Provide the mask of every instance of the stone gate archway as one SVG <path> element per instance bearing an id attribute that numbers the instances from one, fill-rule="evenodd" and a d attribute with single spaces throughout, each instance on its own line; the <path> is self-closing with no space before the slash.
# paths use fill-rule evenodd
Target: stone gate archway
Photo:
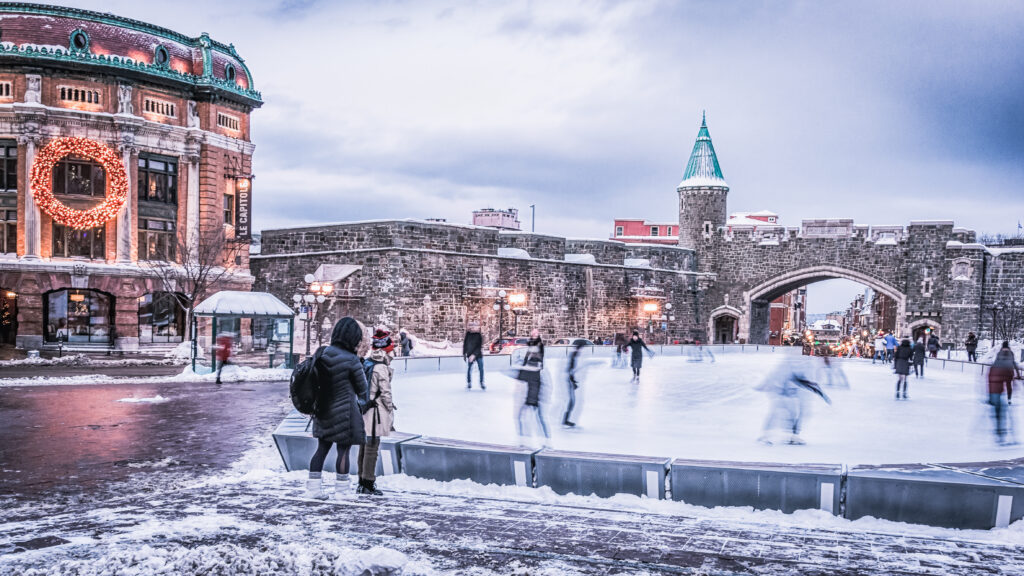
<path id="1" fill-rule="evenodd" d="M 758 344 L 768 344 L 769 316 L 769 305 L 771 301 L 788 292 L 815 282 L 831 279 L 847 279 L 863 284 L 893 299 L 897 305 L 897 333 L 907 333 L 906 316 L 906 295 L 896 288 L 876 278 L 852 269 L 831 265 L 820 265 L 789 271 L 775 276 L 743 292 L 744 306 L 740 322 L 740 338 L 745 338 L 747 342 Z"/>

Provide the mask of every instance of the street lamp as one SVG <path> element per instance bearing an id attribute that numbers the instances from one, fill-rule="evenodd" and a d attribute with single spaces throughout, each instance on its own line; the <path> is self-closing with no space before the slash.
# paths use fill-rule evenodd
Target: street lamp
<path id="1" fill-rule="evenodd" d="M 648 314 L 648 333 L 653 335 L 653 316 L 657 313 L 659 309 L 657 303 L 650 302 L 643 305 L 643 311 Z"/>
<path id="2" fill-rule="evenodd" d="M 672 302 L 666 302 L 664 306 L 666 311 L 666 315 L 667 319 L 665 325 L 665 343 L 666 345 L 670 344 L 669 340 L 668 321 L 672 321 L 675 317 L 669 316 L 673 307 Z"/>
<path id="3" fill-rule="evenodd" d="M 304 284 L 299 287 L 300 292 L 293 295 L 292 299 L 297 309 L 304 314 L 303 320 L 305 324 L 306 356 L 310 356 L 311 330 L 311 325 L 319 305 L 326 303 L 329 299 L 333 301 L 334 286 L 332 282 L 317 281 L 313 274 L 306 274 L 303 279 Z"/>
<path id="4" fill-rule="evenodd" d="M 493 305 L 493 309 L 498 312 L 498 333 L 499 335 L 497 344 L 499 353 L 501 351 L 504 336 L 503 331 L 503 318 L 504 312 L 510 310 L 511 307 L 508 302 L 507 293 L 505 290 L 498 290 L 498 296 Z"/>
<path id="5" fill-rule="evenodd" d="M 518 319 L 520 315 L 526 313 L 525 305 L 526 301 L 526 294 L 512 294 L 507 297 L 511 307 L 511 311 L 514 315 L 514 327 L 512 333 L 513 336 L 518 336 Z"/>

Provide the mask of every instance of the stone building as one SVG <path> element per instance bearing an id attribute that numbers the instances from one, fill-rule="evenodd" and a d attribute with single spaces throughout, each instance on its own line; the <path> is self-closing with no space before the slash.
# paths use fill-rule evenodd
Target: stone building
<path id="1" fill-rule="evenodd" d="M 494 310 L 500 289 L 526 299 L 509 312 L 521 335 L 534 326 L 548 335 L 601 338 L 630 327 L 639 327 L 655 342 L 700 340 L 721 342 L 780 343 L 784 334 L 805 328 L 807 284 L 837 277 L 859 282 L 872 289 L 872 318 L 903 336 L 928 326 L 947 341 L 962 342 L 968 331 L 991 335 L 988 312 L 1024 304 L 1024 247 L 994 248 L 975 243 L 975 232 L 957 227 L 950 221 L 915 221 L 906 226 L 858 226 L 850 219 L 804 220 L 799 227 L 782 227 L 773 212 L 754 212 L 728 220 L 728 188 L 704 120 L 677 190 L 679 209 L 677 246 L 626 243 L 614 240 L 578 240 L 534 234 L 406 220 L 341 224 L 263 231 L 262 252 L 251 260 L 258 287 L 286 300 L 300 290 L 305 273 L 334 284 L 338 297 L 327 306 L 325 321 L 349 313 L 369 322 L 406 326 L 426 338 L 460 340 L 467 321 L 479 318 L 492 338 L 510 320 Z"/>
<path id="2" fill-rule="evenodd" d="M 244 241 L 249 235 L 251 165 L 250 112 L 262 104 L 248 68 L 232 46 L 213 41 L 206 33 L 193 38 L 147 23 L 79 9 L 4 2 L 0 6 L 0 185 L 0 293 L 6 320 L 0 330 L 0 343 L 35 348 L 61 340 L 74 345 L 122 349 L 168 345 L 181 341 L 185 333 L 183 314 L 167 290 L 174 289 L 154 275 L 154 264 L 179 262 L 182 257 L 178 242 L 193 248 L 201 238 L 229 237 Z M 220 264 L 233 270 L 225 287 L 249 290 L 248 253 L 244 252 Z"/>

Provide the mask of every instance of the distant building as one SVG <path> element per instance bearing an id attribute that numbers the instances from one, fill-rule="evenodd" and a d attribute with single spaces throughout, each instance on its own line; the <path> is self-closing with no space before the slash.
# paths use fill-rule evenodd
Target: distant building
<path id="1" fill-rule="evenodd" d="M 800 288 L 784 294 L 771 302 L 770 307 L 769 330 L 769 345 L 782 345 L 794 334 L 798 335 L 802 333 L 803 328 L 806 324 L 805 318 L 806 312 L 806 288 Z"/>
<path id="2" fill-rule="evenodd" d="M 498 210 L 490 208 L 473 211 L 473 224 L 479 226 L 491 227 L 504 230 L 520 230 L 520 222 L 518 219 L 518 210 L 514 208 L 510 208 L 506 210 Z"/>
<path id="3" fill-rule="evenodd" d="M 678 232 L 679 228 L 677 223 L 663 223 L 650 222 L 640 219 L 615 219 L 614 224 L 614 232 L 610 239 L 628 243 L 664 244 L 669 245 L 678 245 Z"/>
<path id="4" fill-rule="evenodd" d="M 730 214 L 726 223 L 727 230 L 731 232 L 731 227 L 736 226 L 753 226 L 755 230 L 760 226 L 777 226 L 779 221 L 778 214 L 765 210 L 757 212 L 738 212 Z"/>

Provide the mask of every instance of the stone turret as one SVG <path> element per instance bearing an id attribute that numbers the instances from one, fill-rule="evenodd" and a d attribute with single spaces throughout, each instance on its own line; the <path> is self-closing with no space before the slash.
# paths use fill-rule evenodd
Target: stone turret
<path id="1" fill-rule="evenodd" d="M 719 227 L 726 225 L 727 215 L 726 201 L 729 188 L 722 174 L 706 123 L 705 115 L 682 180 L 678 187 L 680 213 L 679 218 L 679 243 L 681 247 L 694 249 L 700 252 L 703 247 L 710 244 Z"/>

